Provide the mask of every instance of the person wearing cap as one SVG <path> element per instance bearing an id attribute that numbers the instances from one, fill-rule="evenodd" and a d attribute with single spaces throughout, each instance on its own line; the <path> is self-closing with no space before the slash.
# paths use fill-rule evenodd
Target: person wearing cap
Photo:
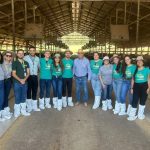
<path id="1" fill-rule="evenodd" d="M 73 60 L 69 57 L 71 57 L 71 53 L 73 53 L 69 50 L 68 49 L 65 53 L 65 58 L 62 59 L 63 71 L 62 77 L 63 85 L 63 98 L 62 96 L 63 107 L 67 107 L 67 105 L 71 107 L 74 106 L 72 99 L 72 86 L 73 70 Z M 67 91 L 67 95 L 66 93 Z"/>
<path id="2" fill-rule="evenodd" d="M 120 57 L 119 56 L 115 54 L 113 57 L 113 64 L 114 62 L 113 67 L 113 88 L 116 99 L 115 103 L 115 107 L 113 111 L 114 111 L 114 114 L 118 114 L 120 113 L 121 105 L 120 106 L 121 102 L 121 95 L 122 81 L 123 83 L 122 76 L 122 71 L 121 67 L 122 69 L 122 65 L 120 59 Z"/>
<path id="3" fill-rule="evenodd" d="M 61 62 L 61 58 L 60 54 L 55 54 L 52 67 L 52 79 L 53 93 L 54 97 L 53 95 L 53 100 L 54 108 L 57 108 L 58 111 L 61 111 L 62 109 L 63 104 L 62 99 L 62 75 L 63 67 Z"/>
<path id="4" fill-rule="evenodd" d="M 44 53 L 45 58 L 44 56 L 44 58 L 40 58 L 40 91 L 39 106 L 40 109 L 43 110 L 44 110 L 46 106 L 46 108 L 51 108 L 50 99 L 50 93 L 52 81 L 52 75 L 51 71 L 52 67 L 52 62 L 53 62 L 51 58 L 50 57 L 51 55 L 49 50 L 46 50 Z"/>
<path id="5" fill-rule="evenodd" d="M 27 112 L 26 105 L 27 88 L 27 80 L 30 74 L 29 66 L 28 61 L 27 63 L 24 59 L 24 51 L 22 49 L 18 49 L 20 50 L 17 50 L 17 57 L 16 61 L 13 61 L 12 66 L 12 73 L 14 85 L 15 104 L 14 107 L 14 115 L 16 118 L 20 116 L 21 113 L 24 116 L 30 116 L 30 113 Z"/>
<path id="6" fill-rule="evenodd" d="M 131 93 L 133 93 L 133 97 L 132 106 L 130 111 L 129 116 L 127 119 L 130 121 L 132 121 L 136 119 L 138 116 L 138 119 L 143 120 L 145 117 L 144 112 L 145 108 L 145 104 L 147 99 L 150 87 L 150 71 L 149 67 L 145 67 L 144 64 L 144 60 L 142 56 L 138 56 L 136 60 L 137 62 L 137 67 L 135 71 L 134 75 L 132 79 Z M 136 116 L 137 108 L 138 107 L 138 111 L 137 115 Z M 138 106 L 138 102 L 139 104 L 139 108 Z"/>
<path id="7" fill-rule="evenodd" d="M 100 105 L 101 93 L 102 89 L 101 91 L 101 85 L 99 77 L 98 73 L 99 75 L 99 70 L 102 65 L 103 61 L 99 58 L 99 56 L 98 52 L 94 52 L 94 59 L 90 61 L 91 74 L 91 78 L 92 90 L 93 88 L 95 98 L 93 107 L 91 108 L 93 109 L 97 109 Z"/>
<path id="8" fill-rule="evenodd" d="M 122 85 L 121 94 L 121 100 L 120 98 L 121 104 L 121 109 L 119 114 L 120 116 L 124 115 L 129 114 L 131 107 L 133 96 L 133 94 L 131 94 L 131 81 L 133 76 L 136 69 L 136 67 L 131 61 L 133 60 L 129 57 L 131 56 L 126 55 L 124 58 L 122 66 L 123 81 Z M 129 103 L 128 101 L 128 103 L 127 114 L 126 111 L 126 98 L 128 94 Z"/>
<path id="9" fill-rule="evenodd" d="M 78 53 L 78 59 L 77 57 L 74 61 L 73 69 L 74 79 L 75 77 L 76 92 L 76 97 L 77 101 L 76 105 L 80 105 L 81 95 L 82 87 L 84 92 L 83 99 L 84 105 L 87 106 L 88 96 L 88 86 L 87 81 L 90 81 L 91 77 L 91 72 L 89 60 L 84 56 L 84 54 L 83 50 L 79 50 Z"/>
<path id="10" fill-rule="evenodd" d="M 12 77 L 11 79 L 12 65 L 13 55 L 11 51 L 6 51 L 3 55 L 4 60 L 2 66 L 4 73 L 5 80 L 4 81 L 4 89 L 5 87 L 4 95 L 4 99 L 3 112 L 2 114 L 4 118 L 9 119 L 12 117 L 12 113 L 10 112 L 10 108 L 8 104 L 9 100 L 9 96 L 12 85 Z"/>
<path id="11" fill-rule="evenodd" d="M 106 55 L 103 59 L 103 63 L 104 65 L 100 68 L 99 73 L 99 75 L 102 87 L 102 110 L 107 111 L 107 109 L 112 109 L 112 102 L 111 98 L 112 92 L 112 79 L 113 67 L 110 63 L 109 57 L 107 56 Z"/>
<path id="12" fill-rule="evenodd" d="M 36 48 L 32 46 L 30 47 L 29 48 L 29 55 L 27 55 L 24 57 L 24 61 L 25 60 L 29 63 L 30 71 L 30 75 L 27 81 L 28 85 L 27 94 L 27 101 L 26 99 L 27 106 L 27 110 L 28 112 L 35 111 L 40 111 L 40 110 L 37 106 L 37 98 L 38 82 L 38 72 L 40 63 L 39 59 L 40 58 L 36 56 Z"/>

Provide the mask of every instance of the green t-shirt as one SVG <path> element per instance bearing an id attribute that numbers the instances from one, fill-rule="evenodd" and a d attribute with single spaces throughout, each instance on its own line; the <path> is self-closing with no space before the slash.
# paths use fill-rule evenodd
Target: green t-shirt
<path id="1" fill-rule="evenodd" d="M 52 67 L 52 61 L 53 63 L 52 59 L 47 60 L 44 58 L 40 58 L 40 79 L 52 79 L 52 75 L 51 71 Z"/>
<path id="2" fill-rule="evenodd" d="M 150 69 L 148 67 L 144 67 L 142 70 L 138 70 L 135 76 L 135 83 L 143 83 L 148 81 L 148 78 L 150 74 Z"/>
<path id="3" fill-rule="evenodd" d="M 102 65 L 103 61 L 104 60 L 99 59 L 98 61 L 92 60 L 90 62 L 90 66 L 92 73 L 97 74 L 99 73 L 99 70 Z"/>
<path id="4" fill-rule="evenodd" d="M 64 68 L 63 69 L 63 73 L 62 77 L 65 78 L 72 78 L 73 76 L 73 70 L 72 72 L 73 66 L 73 60 L 72 59 L 68 59 L 64 58 L 63 57 L 62 62 Z"/>
<path id="5" fill-rule="evenodd" d="M 12 63 L 12 71 L 16 71 L 16 75 L 21 79 L 24 79 L 25 78 L 27 74 L 27 70 L 29 67 L 29 66 L 28 62 L 24 61 L 23 62 L 22 64 L 18 59 Z M 19 81 L 14 78 L 13 79 L 14 83 L 21 83 Z"/>
<path id="6" fill-rule="evenodd" d="M 114 79 L 118 79 L 122 78 L 121 66 L 119 72 L 116 71 L 116 69 L 117 65 L 115 64 L 113 64 L 113 77 Z"/>
<path id="7" fill-rule="evenodd" d="M 125 74 L 127 79 L 128 79 L 132 78 L 136 69 L 136 66 L 132 64 L 131 65 L 126 67 L 126 69 Z"/>
<path id="8" fill-rule="evenodd" d="M 52 68 L 52 75 L 57 76 L 57 77 L 62 76 L 62 69 L 60 65 L 59 65 L 55 67 L 53 63 Z"/>

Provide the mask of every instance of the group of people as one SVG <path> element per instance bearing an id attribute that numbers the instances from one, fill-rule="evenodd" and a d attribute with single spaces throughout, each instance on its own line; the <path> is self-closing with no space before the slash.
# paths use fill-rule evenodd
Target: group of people
<path id="1" fill-rule="evenodd" d="M 32 111 L 40 111 L 53 106 L 55 108 L 59 111 L 68 106 L 73 107 L 74 105 L 72 98 L 72 90 L 73 80 L 75 80 L 75 87 L 76 101 L 75 106 L 80 105 L 82 99 L 85 107 L 87 107 L 87 103 L 89 98 L 88 93 L 88 83 L 91 82 L 92 87 L 94 94 L 94 103 L 92 109 L 96 109 L 100 107 L 102 100 L 102 110 L 105 111 L 112 108 L 114 114 L 118 114 L 119 116 L 128 115 L 128 120 L 134 120 L 137 118 L 143 120 L 145 117 L 144 113 L 145 105 L 150 87 L 150 72 L 149 67 L 144 66 L 144 60 L 142 56 L 138 56 L 136 60 L 136 64 L 132 64 L 132 59 L 126 55 L 122 61 L 119 56 L 115 54 L 112 58 L 112 62 L 110 62 L 110 58 L 106 55 L 103 59 L 99 59 L 99 55 L 96 51 L 93 55 L 94 59 L 89 61 L 84 55 L 84 51 L 80 50 L 78 52 L 78 57 L 74 60 L 71 59 L 72 52 L 69 50 L 65 51 L 65 57 L 61 59 L 61 55 L 57 53 L 51 59 L 51 54 L 49 50 L 44 51 L 44 57 L 40 58 L 36 56 L 36 51 L 35 47 L 29 47 L 29 55 L 24 56 L 24 52 L 21 48 L 16 52 L 17 57 L 14 60 L 12 51 L 6 51 L 3 55 L 3 61 L 0 65 L 0 120 L 1 122 L 11 118 L 13 115 L 10 111 L 9 100 L 10 91 L 13 85 L 15 100 L 14 108 L 14 117 L 18 117 L 21 115 L 26 116 L 30 116 Z M 113 110 L 112 104 L 112 91 L 114 91 L 115 99 L 115 106 Z M 53 89 L 53 97 L 51 102 L 51 84 Z M 38 88 L 39 86 L 39 102 L 37 99 Z M 127 94 L 130 100 L 126 102 Z"/>

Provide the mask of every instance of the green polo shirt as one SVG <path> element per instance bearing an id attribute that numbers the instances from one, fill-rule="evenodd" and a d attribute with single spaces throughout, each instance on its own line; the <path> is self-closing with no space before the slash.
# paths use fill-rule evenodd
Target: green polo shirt
<path id="1" fill-rule="evenodd" d="M 125 74 L 127 79 L 128 79 L 132 78 L 136 69 L 136 65 L 131 64 L 131 65 L 126 67 L 126 69 Z"/>
<path id="2" fill-rule="evenodd" d="M 92 73 L 97 74 L 99 73 L 99 70 L 102 65 L 103 61 L 104 60 L 99 59 L 98 61 L 92 60 L 90 62 L 90 66 Z"/>
<path id="3" fill-rule="evenodd" d="M 18 59 L 12 63 L 12 71 L 16 71 L 16 75 L 21 79 L 24 79 L 25 78 L 27 74 L 27 70 L 29 67 L 29 66 L 28 62 L 24 61 L 23 62 L 22 64 Z M 13 79 L 14 83 L 21 83 L 19 81 L 14 78 Z"/>
<path id="4" fill-rule="evenodd" d="M 73 76 L 73 70 L 72 72 L 73 66 L 73 60 L 72 59 L 68 59 L 64 58 L 62 59 L 63 69 L 63 73 L 62 77 L 65 78 L 72 78 Z"/>
<path id="5" fill-rule="evenodd" d="M 51 73 L 52 69 L 51 71 L 52 67 L 52 61 L 53 63 L 52 59 L 47 60 L 44 58 L 40 58 L 40 79 L 52 79 L 52 71 Z"/>
<path id="6" fill-rule="evenodd" d="M 141 83 L 148 82 L 148 78 L 150 74 L 150 69 L 148 67 L 144 67 L 142 70 L 138 70 L 135 76 L 135 83 Z"/>
<path id="7" fill-rule="evenodd" d="M 113 77 L 114 79 L 118 79 L 122 78 L 122 75 L 121 68 L 120 66 L 120 71 L 118 73 L 116 70 L 117 65 L 115 63 L 113 66 Z"/>
<path id="8" fill-rule="evenodd" d="M 60 65 L 56 66 L 55 67 L 53 63 L 52 68 L 52 75 L 55 76 L 62 76 L 62 69 Z"/>

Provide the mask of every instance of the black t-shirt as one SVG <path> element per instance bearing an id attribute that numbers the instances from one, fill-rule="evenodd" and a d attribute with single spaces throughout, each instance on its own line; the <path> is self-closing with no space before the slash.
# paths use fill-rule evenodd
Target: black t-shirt
<path id="1" fill-rule="evenodd" d="M 19 60 L 17 60 L 13 62 L 12 65 L 12 71 L 16 71 L 16 75 L 21 79 L 24 79 L 25 78 L 27 74 L 27 70 L 29 67 L 29 66 L 28 62 L 24 61 L 23 62 L 22 64 Z M 14 82 L 20 82 L 14 78 L 13 79 Z"/>

